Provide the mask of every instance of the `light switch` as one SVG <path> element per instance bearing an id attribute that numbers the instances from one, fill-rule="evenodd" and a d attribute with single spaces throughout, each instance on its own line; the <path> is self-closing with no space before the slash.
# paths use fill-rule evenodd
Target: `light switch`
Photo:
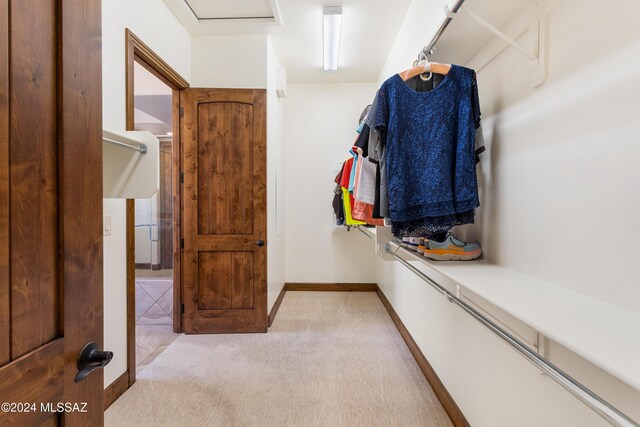
<path id="1" fill-rule="evenodd" d="M 103 234 L 104 236 L 108 236 L 111 235 L 112 230 L 111 229 L 111 216 L 104 216 L 103 227 Z"/>

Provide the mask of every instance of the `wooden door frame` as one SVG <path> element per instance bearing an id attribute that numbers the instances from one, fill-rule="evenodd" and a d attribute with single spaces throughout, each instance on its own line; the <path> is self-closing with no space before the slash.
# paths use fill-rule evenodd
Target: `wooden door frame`
<path id="1" fill-rule="evenodd" d="M 125 53 L 126 59 L 126 130 L 134 130 L 134 63 L 138 63 L 166 84 L 172 88 L 172 128 L 173 132 L 172 147 L 172 179 L 173 189 L 172 214 L 174 258 L 173 273 L 173 324 L 174 332 L 178 333 L 182 331 L 181 307 L 182 299 L 182 286 L 180 242 L 182 232 L 181 227 L 181 198 L 180 173 L 181 169 L 180 112 L 180 91 L 190 87 L 189 83 L 129 29 L 125 29 L 126 43 Z M 134 204 L 133 199 L 127 199 L 127 206 L 127 322 L 127 359 L 129 387 L 135 382 L 136 363 L 135 358 L 135 241 Z"/>

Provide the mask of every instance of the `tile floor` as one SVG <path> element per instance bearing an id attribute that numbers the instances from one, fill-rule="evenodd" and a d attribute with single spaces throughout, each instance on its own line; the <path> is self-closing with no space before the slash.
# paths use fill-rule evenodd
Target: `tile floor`
<path id="1" fill-rule="evenodd" d="M 178 335 L 173 333 L 173 303 L 172 270 L 151 271 L 147 270 L 136 270 L 136 364 L 138 373 L 160 354 Z"/>

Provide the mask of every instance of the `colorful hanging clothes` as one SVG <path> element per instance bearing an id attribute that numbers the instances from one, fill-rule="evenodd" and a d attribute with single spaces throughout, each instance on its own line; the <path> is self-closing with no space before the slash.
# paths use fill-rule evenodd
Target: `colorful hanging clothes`
<path id="1" fill-rule="evenodd" d="M 376 165 L 368 160 L 367 158 L 364 158 L 357 176 L 357 190 L 355 194 L 356 202 L 361 202 L 373 205 L 375 201 Z"/>
<path id="2" fill-rule="evenodd" d="M 351 207 L 353 204 L 353 195 L 349 192 L 347 188 L 341 187 L 343 193 L 344 211 L 344 223 L 348 226 L 363 225 L 367 224 L 363 221 L 359 221 L 354 219 L 352 215 L 352 211 Z"/>
<path id="3" fill-rule="evenodd" d="M 350 181 L 351 173 L 353 167 L 354 159 L 352 156 L 351 158 L 350 158 L 344 162 L 342 171 L 339 184 L 340 184 L 340 186 L 348 189 Z"/>
<path id="4" fill-rule="evenodd" d="M 350 192 L 353 193 L 355 185 L 356 168 L 357 158 L 358 158 L 357 153 L 350 149 L 349 153 L 353 156 L 353 161 L 351 165 L 349 177 L 349 183 L 347 187 Z"/>
<path id="5" fill-rule="evenodd" d="M 342 201 L 344 210 L 343 215 L 344 219 L 343 223 L 348 226 L 361 225 L 365 224 L 365 222 L 355 220 L 352 215 L 352 207 L 354 204 L 353 194 L 348 191 L 354 163 L 354 156 L 344 162 L 341 172 L 337 178 L 342 194 Z"/>
<path id="6" fill-rule="evenodd" d="M 356 201 L 355 202 L 352 212 L 352 216 L 354 220 L 359 220 L 364 222 L 369 225 L 384 226 L 384 219 L 377 219 L 373 218 L 373 205 L 372 205 Z"/>
<path id="7" fill-rule="evenodd" d="M 387 186 L 387 176 L 384 146 L 384 140 L 375 125 L 379 95 L 379 90 L 375 95 L 371 110 L 365 120 L 370 129 L 367 145 L 368 158 L 372 163 L 376 164 L 376 180 L 373 216 L 376 218 L 389 218 Z"/>
<path id="8" fill-rule="evenodd" d="M 344 207 L 344 203 L 342 198 L 343 194 L 340 185 L 340 183 L 345 162 L 344 161 L 340 170 L 334 180 L 336 185 L 334 189 L 334 196 L 332 202 L 332 207 L 334 211 L 335 219 L 335 224 L 338 226 L 344 225 L 345 219 Z"/>
<path id="9" fill-rule="evenodd" d="M 375 197 L 375 179 L 376 167 L 368 160 L 368 141 L 370 132 L 370 128 L 366 123 L 366 119 L 371 110 L 371 105 L 365 109 L 367 115 L 361 116 L 361 127 L 357 138 L 352 149 L 357 155 L 354 191 L 355 202 L 352 207 L 352 215 L 354 219 L 363 221 L 370 225 L 384 225 L 384 220 L 380 218 L 374 218 L 373 214 Z"/>

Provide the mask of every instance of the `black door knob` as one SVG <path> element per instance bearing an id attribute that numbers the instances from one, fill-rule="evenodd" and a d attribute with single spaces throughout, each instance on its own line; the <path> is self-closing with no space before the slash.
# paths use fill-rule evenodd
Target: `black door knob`
<path id="1" fill-rule="evenodd" d="M 113 358 L 113 352 L 107 351 L 102 351 L 98 350 L 98 345 L 94 342 L 90 342 L 85 345 L 81 351 L 77 362 L 78 372 L 75 378 L 76 383 L 85 379 L 95 368 L 102 368 L 108 364 Z"/>
<path id="2" fill-rule="evenodd" d="M 265 245 L 265 244 L 264 240 L 258 240 L 256 243 L 257 246 L 261 247 Z"/>

